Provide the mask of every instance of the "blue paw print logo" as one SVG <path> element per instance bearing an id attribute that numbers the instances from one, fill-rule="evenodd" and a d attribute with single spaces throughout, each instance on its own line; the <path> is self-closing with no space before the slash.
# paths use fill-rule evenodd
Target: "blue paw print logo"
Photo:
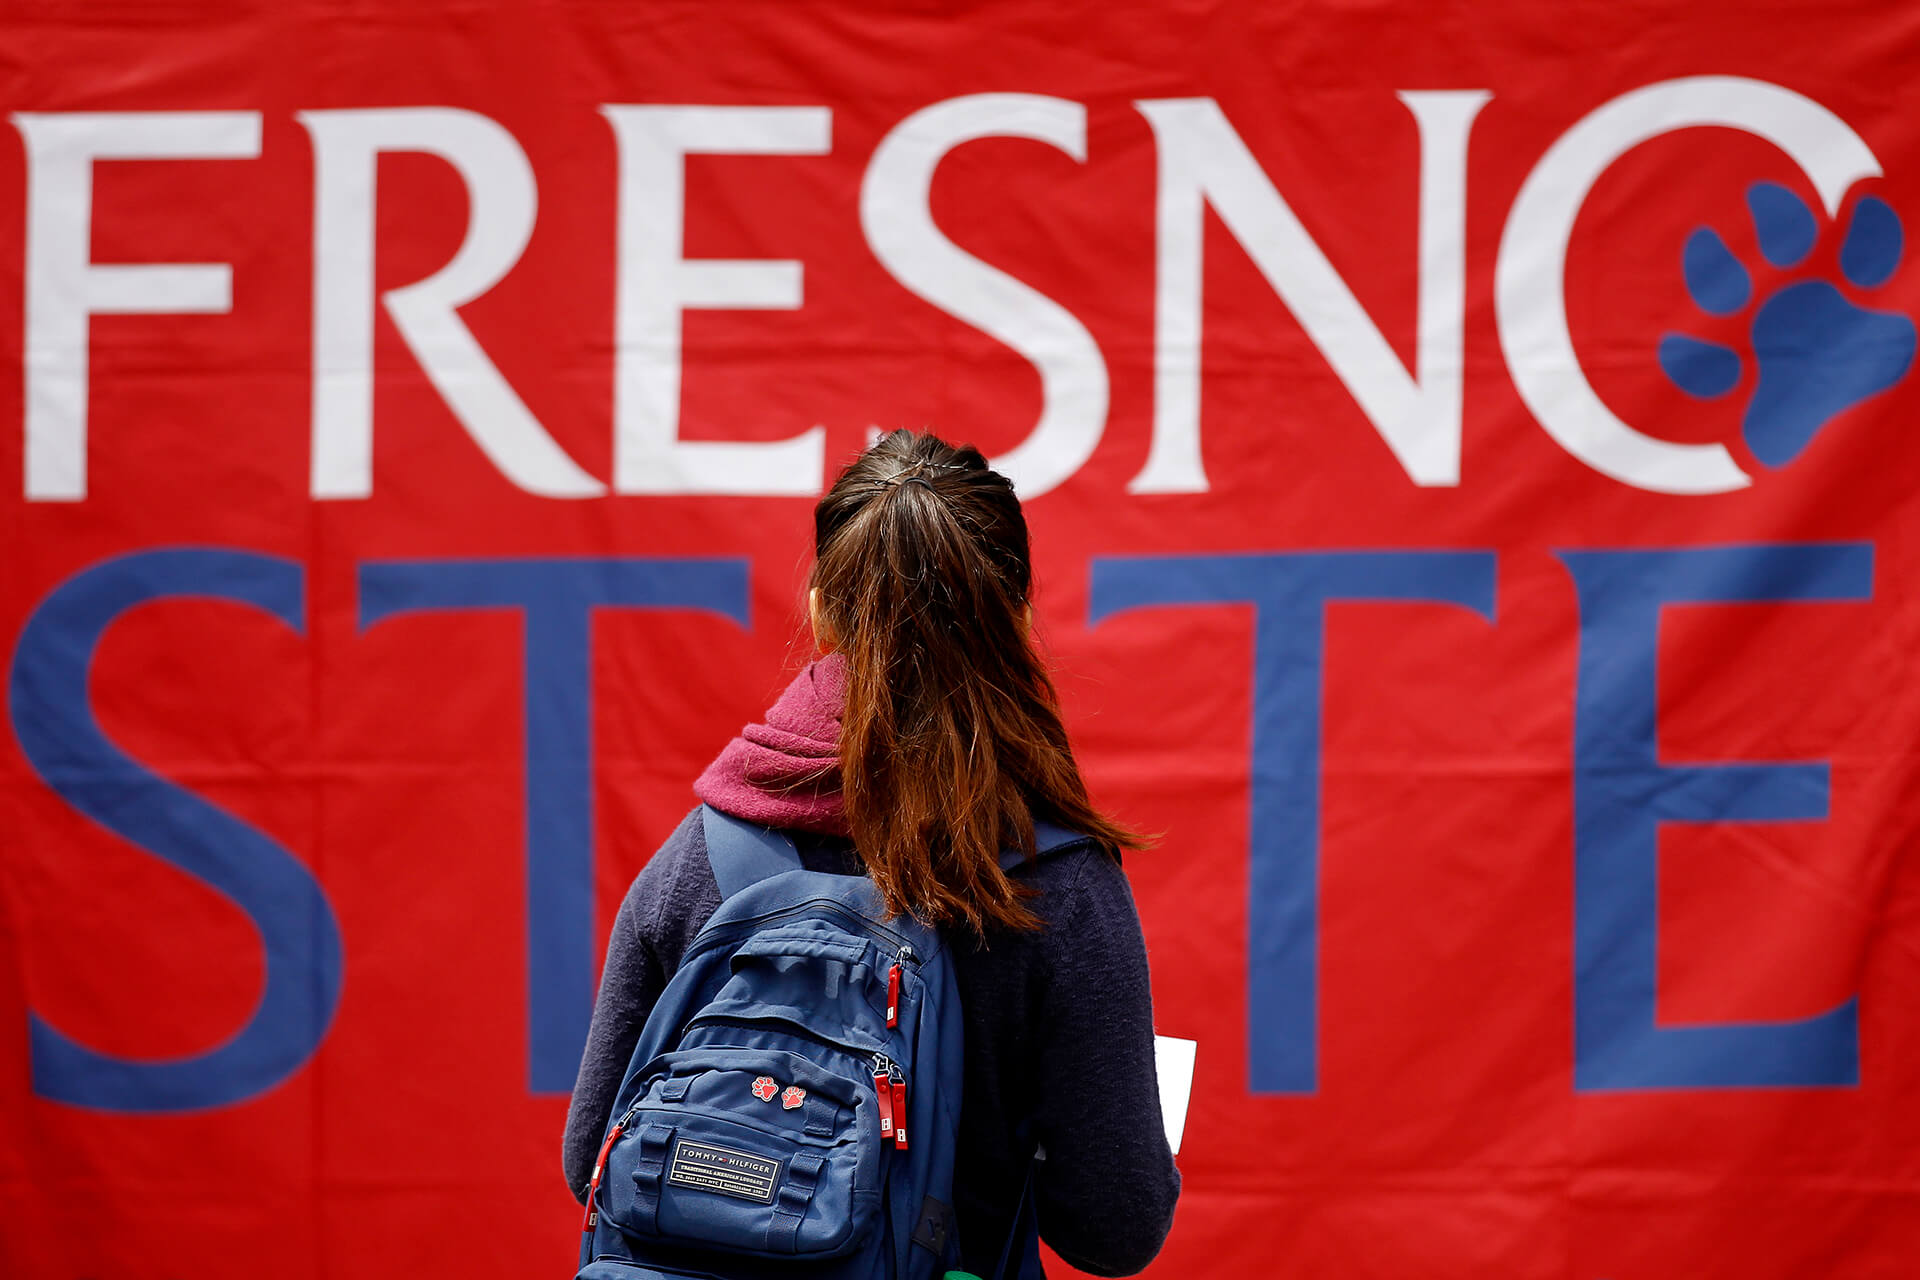
<path id="1" fill-rule="evenodd" d="M 1836 415 L 1897 383 L 1912 367 L 1916 346 L 1915 323 L 1905 314 L 1867 310 L 1848 299 L 1830 280 L 1815 277 L 1775 288 L 1753 311 L 1748 340 L 1758 372 L 1742 421 L 1743 438 L 1756 459 L 1772 469 L 1791 464 Z M 1878 197 L 1866 196 L 1856 204 L 1839 253 L 1839 274 L 1857 289 L 1875 289 L 1892 277 L 1903 256 L 1903 231 L 1897 213 Z M 1702 311 L 1717 316 L 1733 316 L 1749 306 L 1755 291 L 1751 274 L 1713 229 L 1701 226 L 1690 235 L 1684 247 L 1683 274 L 1689 297 Z M 1812 209 L 1788 187 L 1762 182 L 1748 189 L 1747 199 L 1761 255 L 1774 269 L 1791 269 L 1805 262 L 1816 245 L 1818 226 Z M 1745 358 L 1734 348 L 1681 334 L 1664 335 L 1657 356 L 1668 379 L 1683 392 L 1703 400 L 1726 396 L 1741 382 Z"/>

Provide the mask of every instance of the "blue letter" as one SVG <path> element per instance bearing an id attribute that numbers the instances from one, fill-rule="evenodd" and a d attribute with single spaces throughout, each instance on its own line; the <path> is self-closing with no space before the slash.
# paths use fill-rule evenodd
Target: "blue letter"
<path id="1" fill-rule="evenodd" d="M 515 608 L 523 614 L 526 783 L 530 1088 L 536 1092 L 568 1092 L 572 1087 L 591 1014 L 594 993 L 593 838 L 590 721 L 590 613 L 596 606 L 711 610 L 747 626 L 748 568 L 747 561 L 661 558 L 395 562 L 363 565 L 360 576 L 362 628 L 407 611 Z"/>
<path id="2" fill-rule="evenodd" d="M 1249 1080 L 1255 1092 L 1312 1093 L 1317 1089 L 1318 895 L 1321 680 L 1325 606 L 1330 602 L 1401 601 L 1460 605 L 1493 620 L 1495 572 L 1493 552 L 1415 552 L 1300 553 L 1098 559 L 1092 566 L 1090 624 L 1125 609 L 1155 605 L 1252 604 L 1256 608 L 1251 777 L 1249 921 Z"/>
<path id="3" fill-rule="evenodd" d="M 1656 1026 L 1658 830 L 1662 823 L 1810 821 L 1828 816 L 1828 771 L 1825 763 L 1661 765 L 1656 750 L 1656 670 L 1659 617 L 1665 604 L 1870 600 L 1874 552 L 1869 544 L 1735 546 L 1684 550 L 1560 552 L 1578 592 L 1581 626 L 1575 730 L 1575 1087 L 1582 1091 L 1855 1085 L 1858 1081 L 1857 1004 L 1852 998 L 1825 1014 L 1793 1022 L 1669 1027 Z"/>
<path id="4" fill-rule="evenodd" d="M 165 598 L 208 597 L 248 604 L 303 632 L 303 571 L 291 561 L 238 551 L 177 549 L 130 554 L 95 565 L 62 583 L 31 615 L 18 643 L 10 674 L 11 720 L 23 752 L 41 779 L 80 813 L 209 885 L 245 913 L 262 936 L 265 964 L 264 992 L 248 1023 L 215 1049 L 185 1058 L 146 1062 L 109 1056 L 81 1045 L 30 1012 L 31 1073 L 36 1094 L 72 1105 L 127 1112 L 181 1111 L 234 1104 L 277 1085 L 306 1062 L 325 1036 L 340 994 L 342 961 L 337 921 L 323 891 L 302 864 L 268 836 L 209 802 L 145 769 L 106 739 L 88 703 L 88 673 L 98 641 L 118 616 L 136 605 Z"/>

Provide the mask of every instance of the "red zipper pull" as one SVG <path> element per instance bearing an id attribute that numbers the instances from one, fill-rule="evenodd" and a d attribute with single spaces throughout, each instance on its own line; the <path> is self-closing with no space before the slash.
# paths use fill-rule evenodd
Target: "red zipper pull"
<path id="1" fill-rule="evenodd" d="M 895 1078 L 890 1083 L 892 1109 L 895 1120 L 894 1137 L 896 1149 L 903 1150 L 908 1148 L 907 1133 L 907 1106 L 906 1085 L 903 1078 Z"/>
<path id="2" fill-rule="evenodd" d="M 890 1138 L 894 1135 L 891 1083 L 884 1065 L 876 1062 L 873 1079 L 878 1105 L 880 1134 L 883 1140 Z"/>
<path id="3" fill-rule="evenodd" d="M 615 1124 L 608 1134 L 597 1155 L 590 1182 L 589 1191 L 583 1214 L 583 1232 L 592 1230 L 597 1220 L 597 1193 L 611 1148 L 623 1132 L 624 1120 Z"/>
<path id="4" fill-rule="evenodd" d="M 901 983 L 901 965 L 896 961 L 890 968 L 888 982 L 887 1011 L 887 1026 L 892 1029 L 898 1025 L 898 1011 Z"/>

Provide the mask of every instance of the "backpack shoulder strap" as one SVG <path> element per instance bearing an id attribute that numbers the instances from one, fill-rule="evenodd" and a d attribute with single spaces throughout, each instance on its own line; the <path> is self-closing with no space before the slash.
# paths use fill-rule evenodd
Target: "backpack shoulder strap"
<path id="1" fill-rule="evenodd" d="M 797 851 L 789 839 L 779 832 L 702 804 L 701 816 L 709 862 L 723 901 L 759 881 L 803 867 Z"/>

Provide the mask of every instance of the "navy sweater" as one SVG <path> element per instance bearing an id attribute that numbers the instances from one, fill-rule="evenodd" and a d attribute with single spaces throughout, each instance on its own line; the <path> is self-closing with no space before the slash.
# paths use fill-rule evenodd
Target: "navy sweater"
<path id="1" fill-rule="evenodd" d="M 1017 1208 L 1026 1153 L 1015 1146 L 1015 1127 L 1027 1116 L 1046 1154 L 1035 1176 L 1040 1235 L 1066 1262 L 1095 1275 L 1131 1275 L 1152 1261 L 1169 1230 L 1180 1183 L 1159 1115 L 1148 970 L 1141 928 L 1126 879 L 1109 853 L 1081 845 L 1028 864 L 1014 874 L 1040 892 L 1028 903 L 1045 924 L 1037 933 L 990 932 L 984 940 L 961 932 L 954 951 L 966 1033 L 965 1080 L 954 1194 L 964 1268 L 990 1276 Z M 633 883 L 618 913 L 565 1133 L 564 1164 L 569 1185 L 582 1201 L 615 1096 L 643 1024 L 687 947 L 720 902 L 696 809 L 674 832 Z M 808 870 L 857 874 L 859 866 L 849 841 L 790 831 Z"/>

